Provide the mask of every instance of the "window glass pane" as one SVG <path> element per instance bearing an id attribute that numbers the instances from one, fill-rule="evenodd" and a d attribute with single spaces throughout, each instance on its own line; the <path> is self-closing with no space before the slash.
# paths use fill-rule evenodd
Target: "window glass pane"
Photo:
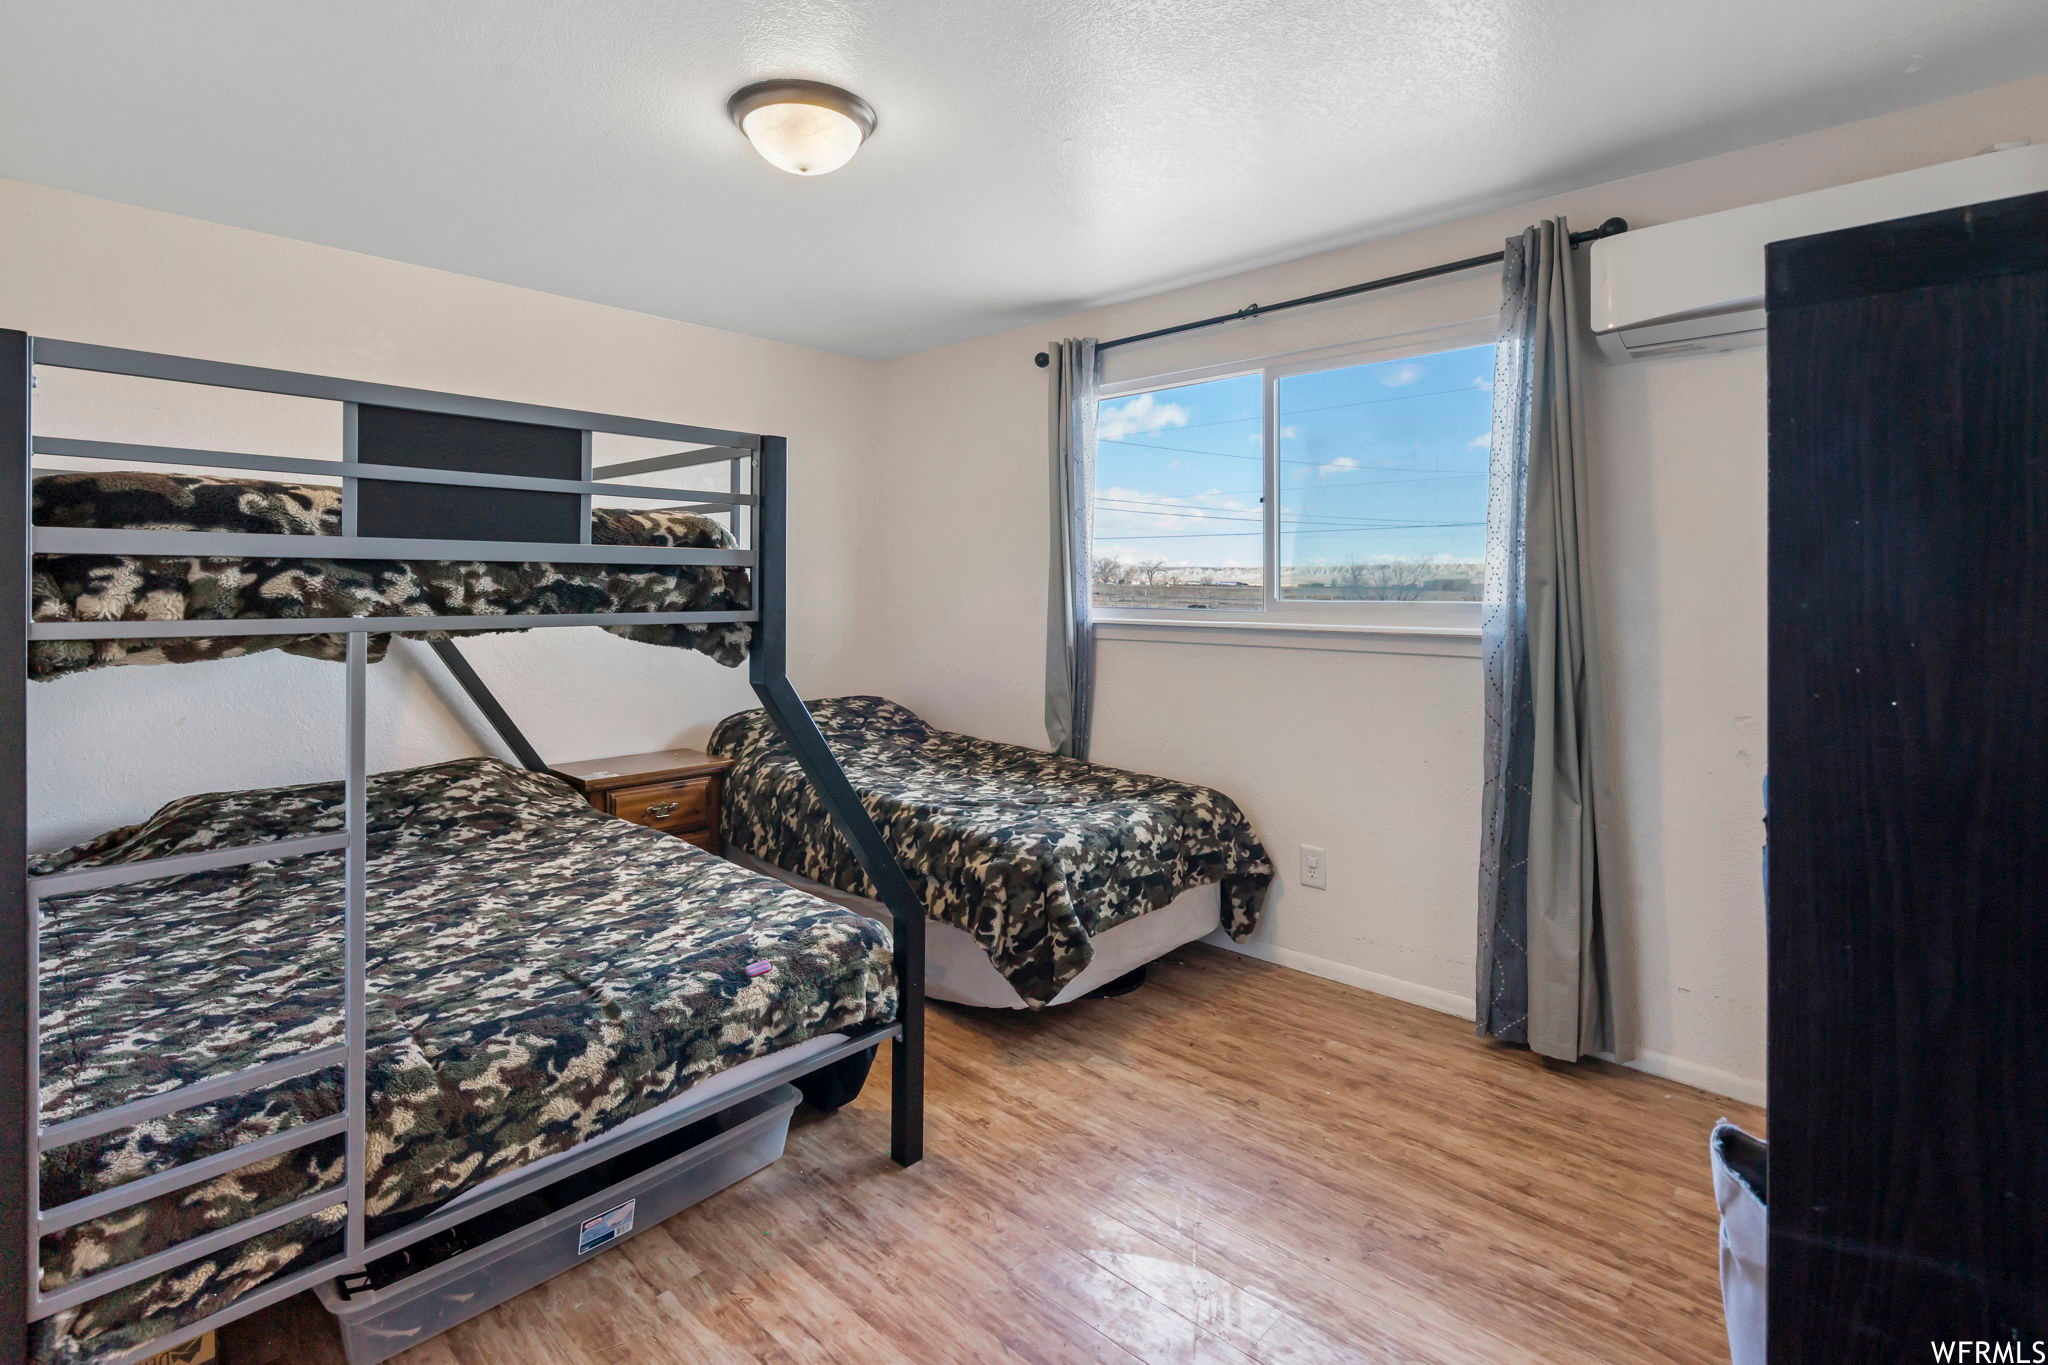
<path id="1" fill-rule="evenodd" d="M 1492 344 L 1288 377 L 1277 382 L 1280 471 L 1280 597 L 1296 600 L 1477 600 L 1482 596 L 1494 352 Z"/>
<path id="2" fill-rule="evenodd" d="M 1257 374 L 1196 383 L 1098 402 L 1095 480 L 1093 601 L 1099 606 L 1260 609 L 1264 557 L 1261 494 L 1263 483 L 1262 383 Z"/>

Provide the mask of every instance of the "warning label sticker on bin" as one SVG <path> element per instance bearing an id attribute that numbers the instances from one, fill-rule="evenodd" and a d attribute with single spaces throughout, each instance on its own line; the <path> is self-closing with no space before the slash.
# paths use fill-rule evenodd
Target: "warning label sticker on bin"
<path id="1" fill-rule="evenodd" d="M 624 1203 L 584 1221 L 579 1227 L 578 1255 L 594 1250 L 620 1238 L 632 1230 L 636 1201 L 629 1200 Z"/>

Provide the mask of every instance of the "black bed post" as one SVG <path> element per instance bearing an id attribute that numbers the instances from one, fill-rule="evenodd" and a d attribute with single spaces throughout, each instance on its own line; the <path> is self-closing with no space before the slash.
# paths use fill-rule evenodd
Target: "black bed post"
<path id="1" fill-rule="evenodd" d="M 29 338 L 20 331 L 0 330 L 0 412 L 6 431 L 0 438 L 0 540 L 10 547 L 0 566 L 0 594 L 14 606 L 11 623 L 0 638 L 0 880 L 0 935 L 5 935 L 0 950 L 0 1232 L 10 1250 L 0 1251 L 1 1365 L 19 1365 L 26 1357 L 29 1279 L 34 1267 L 27 1186 L 36 1169 L 30 1133 L 38 1111 L 30 1089 L 30 1044 L 35 925 L 31 917 L 26 870 L 26 801 L 27 769 L 26 708 L 29 574 L 31 349 Z"/>
<path id="2" fill-rule="evenodd" d="M 758 616 L 751 653 L 751 682 L 768 715 L 801 764 L 892 916 L 899 995 L 900 1038 L 892 1046 L 892 1158 L 901 1166 L 921 1160 L 923 1147 L 923 1097 L 925 926 L 923 909 L 883 836 L 853 790 L 807 708 L 787 678 L 787 444 L 784 437 L 763 436 L 756 463 L 753 590 Z"/>
<path id="3" fill-rule="evenodd" d="M 547 766 L 531 743 L 461 652 L 453 640 L 444 636 L 430 641 L 430 647 L 450 674 L 522 765 L 530 771 L 547 772 Z"/>

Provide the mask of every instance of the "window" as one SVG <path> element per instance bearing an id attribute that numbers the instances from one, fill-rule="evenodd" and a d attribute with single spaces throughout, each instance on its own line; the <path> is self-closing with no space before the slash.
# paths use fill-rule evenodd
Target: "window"
<path id="1" fill-rule="evenodd" d="M 1260 609 L 1263 605 L 1263 387 L 1259 374 L 1231 376 L 1097 403 L 1094 523 L 1094 602 L 1099 607 Z"/>
<path id="2" fill-rule="evenodd" d="M 1098 401 L 1092 601 L 1107 618 L 1200 612 L 1210 618 L 1474 627 L 1483 587 L 1494 347 L 1490 343 L 1265 367 L 1165 386 L 1121 385 Z"/>

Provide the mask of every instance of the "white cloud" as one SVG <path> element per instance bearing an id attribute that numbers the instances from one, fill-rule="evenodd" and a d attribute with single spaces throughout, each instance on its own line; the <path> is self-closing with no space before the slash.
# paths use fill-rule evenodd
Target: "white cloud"
<path id="1" fill-rule="evenodd" d="M 1106 407 L 1098 414 L 1097 431 L 1098 439 L 1116 441 L 1134 435 L 1187 425 L 1189 418 L 1188 410 L 1178 403 L 1159 403 L 1154 394 L 1139 394 L 1121 404 Z"/>
<path id="2" fill-rule="evenodd" d="M 1490 430 L 1470 440 L 1467 444 L 1467 448 L 1473 450 L 1490 450 L 1492 439 L 1492 434 Z"/>
<path id="3" fill-rule="evenodd" d="M 1129 562 L 1161 556 L 1173 563 L 1217 564 L 1230 546 L 1240 543 L 1233 537 L 1214 534 L 1259 531 L 1257 495 L 1226 494 L 1216 489 L 1180 496 L 1122 486 L 1097 490 L 1093 537 L 1099 554 Z M 1203 539 L 1179 545 L 1159 537 L 1202 534 Z M 1124 537 L 1148 537 L 1130 544 L 1117 544 Z"/>
<path id="4" fill-rule="evenodd" d="M 1169 511 L 1182 508 L 1205 511 L 1254 512 L 1257 508 L 1256 495 L 1226 494 L 1214 488 L 1190 495 L 1176 495 L 1123 487 L 1114 486 L 1096 491 L 1097 502 L 1112 504 L 1140 504 L 1152 510 Z"/>
<path id="5" fill-rule="evenodd" d="M 1402 387 L 1413 384 L 1423 377 L 1424 371 L 1421 366 L 1413 363 L 1404 363 L 1383 370 L 1378 376 L 1381 383 L 1388 387 Z"/>
<path id="6" fill-rule="evenodd" d="M 1284 439 L 1293 439 L 1299 435 L 1298 428 L 1290 425 L 1281 427 L 1279 434 Z"/>
<path id="7" fill-rule="evenodd" d="M 1324 476 L 1354 470 L 1361 468 L 1360 462 L 1351 457 L 1342 456 L 1322 464 L 1318 466 L 1318 474 Z"/>

